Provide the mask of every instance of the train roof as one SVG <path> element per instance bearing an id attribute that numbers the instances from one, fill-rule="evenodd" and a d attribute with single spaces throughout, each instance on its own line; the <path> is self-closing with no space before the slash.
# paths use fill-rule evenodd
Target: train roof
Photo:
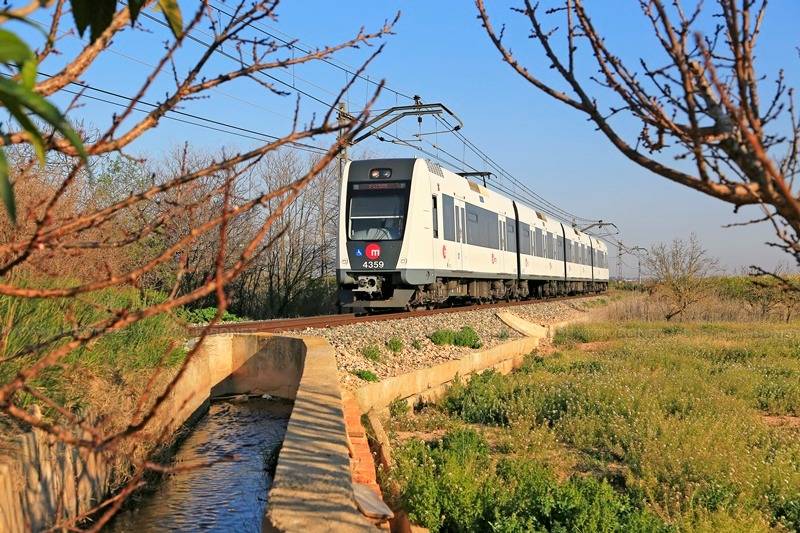
<path id="1" fill-rule="evenodd" d="M 460 177 L 470 183 L 474 183 L 464 176 L 452 171 L 429 159 L 418 157 L 407 157 L 405 158 L 379 158 L 371 159 L 351 160 L 350 165 L 356 165 L 356 168 L 364 166 L 375 167 L 382 167 L 403 168 L 412 171 L 417 161 L 424 161 L 429 171 L 442 177 L 444 172 Z M 537 217 L 546 222 L 550 220 L 560 223 L 566 228 L 570 229 L 578 236 L 585 236 L 598 242 L 603 242 L 601 238 L 581 231 L 571 224 L 556 217 L 552 217 L 527 204 L 520 200 L 510 198 L 501 192 L 488 187 L 485 187 L 493 193 L 506 198 L 517 203 L 521 207 L 534 211 Z"/>

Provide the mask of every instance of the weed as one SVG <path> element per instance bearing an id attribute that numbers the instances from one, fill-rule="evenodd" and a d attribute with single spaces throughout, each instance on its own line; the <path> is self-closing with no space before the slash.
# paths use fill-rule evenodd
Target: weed
<path id="1" fill-rule="evenodd" d="M 674 335 L 679 334 L 684 332 L 686 330 L 682 326 L 673 324 L 668 326 L 663 327 L 661 331 L 666 335 Z"/>
<path id="2" fill-rule="evenodd" d="M 474 348 L 480 348 L 482 344 L 476 331 L 468 325 L 457 332 L 449 329 L 443 329 L 437 330 L 428 337 L 435 345 L 451 345 Z"/>
<path id="3" fill-rule="evenodd" d="M 205 308 L 195 309 L 180 308 L 176 311 L 176 315 L 181 319 L 191 324 L 197 324 L 210 323 L 216 316 L 219 310 L 215 307 L 209 307 Z M 221 318 L 221 322 L 237 322 L 247 320 L 225 310 Z"/>
<path id="4" fill-rule="evenodd" d="M 506 328 L 502 328 L 504 329 L 501 329 L 497 336 L 500 340 L 507 340 L 510 336 L 509 332 Z"/>
<path id="5" fill-rule="evenodd" d="M 381 359 L 381 352 L 380 347 L 374 344 L 369 345 L 365 346 L 361 349 L 362 356 L 371 361 L 375 362 L 379 362 Z"/>
<path id="6" fill-rule="evenodd" d="M 423 349 L 423 344 L 421 340 L 415 338 L 415 339 L 412 340 L 411 345 L 412 348 L 417 351 Z"/>
<path id="7" fill-rule="evenodd" d="M 380 381 L 377 375 L 373 372 L 369 370 L 359 369 L 351 372 L 356 376 L 363 380 L 370 382 L 376 382 Z"/>
<path id="8" fill-rule="evenodd" d="M 402 340 L 396 337 L 392 337 L 386 341 L 386 347 L 392 352 L 396 354 L 402 351 L 404 346 Z"/>
<path id="9" fill-rule="evenodd" d="M 457 346 L 467 347 L 476 349 L 482 346 L 480 339 L 476 331 L 472 328 L 468 326 L 465 326 L 455 334 L 452 343 Z"/>
<path id="10" fill-rule="evenodd" d="M 409 404 L 405 399 L 397 398 L 391 402 L 388 407 L 390 416 L 393 418 L 400 418 L 404 417 L 410 413 L 410 408 Z"/>
<path id="11" fill-rule="evenodd" d="M 432 343 L 438 346 L 445 345 L 449 345 L 453 344 L 456 333 L 455 331 L 448 329 L 439 329 L 430 334 L 429 337 Z"/>
<path id="12" fill-rule="evenodd" d="M 474 376 L 465 386 L 457 376 L 443 399 L 442 404 L 446 411 L 461 418 L 466 422 L 500 425 L 508 424 L 512 412 L 511 397 L 513 393 L 506 385 L 501 375 L 494 370 L 490 370 Z"/>
<path id="13" fill-rule="evenodd" d="M 640 503 L 625 495 L 616 493 L 607 482 L 576 476 L 560 484 L 549 469 L 537 462 L 523 459 L 503 459 L 493 463 L 485 439 L 473 429 L 458 429 L 448 432 L 440 442 L 429 446 L 416 439 L 401 447 L 397 455 L 396 479 L 401 489 L 400 500 L 413 522 L 423 525 L 432 531 L 617 531 L 667 531 L 668 527 L 654 515 L 643 509 Z"/>

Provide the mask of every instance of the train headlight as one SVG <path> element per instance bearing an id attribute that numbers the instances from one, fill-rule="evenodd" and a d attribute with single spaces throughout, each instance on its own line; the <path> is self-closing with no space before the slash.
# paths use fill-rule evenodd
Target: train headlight
<path id="1" fill-rule="evenodd" d="M 370 174 L 370 179 L 387 179 L 391 178 L 392 170 L 387 168 L 380 169 L 379 167 L 375 169 L 371 169 Z"/>

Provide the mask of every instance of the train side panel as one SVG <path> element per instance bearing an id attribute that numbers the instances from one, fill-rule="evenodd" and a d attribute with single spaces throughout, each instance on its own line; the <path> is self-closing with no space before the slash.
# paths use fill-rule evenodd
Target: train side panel
<path id="1" fill-rule="evenodd" d="M 349 162 L 345 168 L 345 179 L 341 186 L 338 253 L 337 262 L 342 304 L 346 307 L 379 308 L 412 307 L 442 303 L 450 299 L 501 299 L 583 292 L 604 289 L 608 279 L 607 250 L 604 243 L 441 167 L 437 164 L 423 159 L 380 159 Z"/>

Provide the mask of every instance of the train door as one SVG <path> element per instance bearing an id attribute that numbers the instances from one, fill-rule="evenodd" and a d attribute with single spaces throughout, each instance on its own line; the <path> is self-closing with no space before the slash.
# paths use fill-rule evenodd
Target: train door
<path id="1" fill-rule="evenodd" d="M 499 245 L 499 251 L 497 261 L 493 266 L 493 272 L 504 272 L 504 264 L 505 252 L 507 249 L 507 234 L 506 219 L 498 219 Z"/>
<path id="2" fill-rule="evenodd" d="M 455 263 L 453 268 L 457 270 L 463 270 L 463 267 L 466 262 L 464 257 L 466 250 L 464 244 L 466 241 L 466 226 L 465 207 L 457 205 L 455 207 L 456 231 L 456 247 L 457 251 Z"/>

